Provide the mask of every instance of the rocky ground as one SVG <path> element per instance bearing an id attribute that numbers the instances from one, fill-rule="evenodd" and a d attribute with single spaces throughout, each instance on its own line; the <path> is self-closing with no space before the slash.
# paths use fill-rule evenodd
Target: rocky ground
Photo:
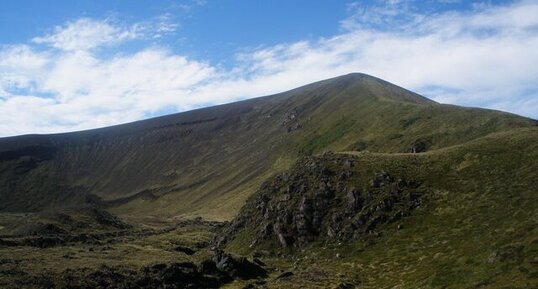
<path id="1" fill-rule="evenodd" d="M 290 273 L 266 263 L 262 259 L 266 258 L 270 262 L 271 256 L 253 256 L 245 257 L 234 255 L 215 248 L 212 242 L 229 223 L 223 222 L 210 222 L 199 219 L 173 219 L 165 220 L 135 217 L 129 218 L 128 222 L 100 209 L 92 207 L 33 214 L 1 214 L 0 221 L 4 224 L 18 224 L 14 226 L 2 227 L 4 234 L 0 236 L 0 288 L 183 288 L 263 288 L 270 282 L 287 278 Z"/>
<path id="2" fill-rule="evenodd" d="M 7 288 L 215 288 L 241 277 L 253 278 L 266 273 L 264 269 L 245 259 L 236 259 L 222 252 L 214 253 L 208 250 L 209 241 L 222 224 L 198 220 L 169 220 L 165 222 L 137 221 L 134 226 L 107 212 L 95 207 L 73 209 L 35 214 L 3 214 L 0 219 L 5 224 L 15 224 L 10 227 L 3 226 L 2 231 L 6 233 L 0 236 L 0 288 Z M 251 272 L 252 268 L 260 270 Z"/>
<path id="3" fill-rule="evenodd" d="M 263 278 L 267 276 L 267 270 L 261 266 L 262 262 L 254 263 L 245 258 L 235 258 L 221 251 L 216 251 L 213 257 L 197 263 L 189 261 L 165 263 L 157 263 L 143 267 L 138 270 L 102 265 L 94 269 L 67 269 L 58 276 L 54 276 L 43 274 L 34 275 L 17 282 L 16 286 L 32 288 L 148 288 L 218 288 L 237 279 L 246 280 L 257 279 L 258 284 L 264 284 Z"/>

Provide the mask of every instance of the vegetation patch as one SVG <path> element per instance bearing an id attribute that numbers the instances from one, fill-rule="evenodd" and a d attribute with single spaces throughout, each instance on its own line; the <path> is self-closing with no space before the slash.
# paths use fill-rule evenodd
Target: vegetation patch
<path id="1" fill-rule="evenodd" d="M 354 124 L 356 120 L 346 117 L 344 117 L 337 121 L 331 128 L 327 129 L 311 138 L 303 145 L 299 149 L 299 153 L 302 155 L 310 155 L 315 152 L 322 148 L 326 147 L 333 142 L 339 139 L 352 129 Z"/>
<path id="2" fill-rule="evenodd" d="M 415 123 L 422 118 L 419 116 L 413 116 L 408 118 L 402 119 L 399 122 L 402 128 L 402 129 L 406 129 Z"/>

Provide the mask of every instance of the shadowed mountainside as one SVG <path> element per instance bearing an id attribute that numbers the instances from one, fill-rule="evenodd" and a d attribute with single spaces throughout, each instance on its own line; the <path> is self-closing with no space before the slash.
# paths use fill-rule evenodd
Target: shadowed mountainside
<path id="1" fill-rule="evenodd" d="M 326 150 L 341 151 L 357 150 L 388 153 L 425 151 L 461 144 L 495 132 L 536 125 L 536 121 L 503 112 L 438 104 L 421 96 L 379 79 L 363 74 L 350 74 L 312 84 L 283 93 L 116 126 L 79 132 L 49 135 L 28 135 L 0 139 L 0 210 L 13 212 L 38 211 L 46 208 L 68 206 L 92 203 L 120 214 L 138 214 L 200 216 L 208 219 L 225 220 L 233 218 L 249 196 L 254 192 L 264 179 L 291 166 L 301 156 L 319 153 Z"/>

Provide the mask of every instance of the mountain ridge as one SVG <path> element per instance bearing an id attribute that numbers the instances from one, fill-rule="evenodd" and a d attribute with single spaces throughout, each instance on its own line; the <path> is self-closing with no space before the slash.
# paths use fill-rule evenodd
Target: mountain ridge
<path id="1" fill-rule="evenodd" d="M 109 127 L 76 132 L 47 135 L 27 135 L 0 139 L 0 155 L 13 155 L 1 164 L 0 183 L 4 185 L 0 192 L 1 210 L 40 210 L 47 207 L 90 202 L 114 204 L 112 210 L 121 214 L 139 213 L 194 216 L 201 216 L 211 219 L 231 219 L 245 200 L 265 178 L 280 170 L 287 168 L 301 155 L 315 154 L 327 150 L 367 150 L 376 152 L 405 152 L 411 149 L 430 150 L 457 144 L 494 132 L 519 127 L 533 126 L 536 121 L 505 113 L 486 110 L 443 105 L 377 78 L 363 74 L 355 73 L 313 83 L 282 93 Z"/>
<path id="2" fill-rule="evenodd" d="M 125 123 L 95 128 L 74 131 L 54 133 L 33 133 L 10 136 L 4 137 L 0 137 L 0 141 L 9 139 L 26 137 L 25 138 L 52 136 L 64 136 L 74 134 L 82 134 L 96 131 L 109 130 L 116 132 L 131 126 L 135 126 L 139 124 L 157 122 L 162 119 L 170 118 L 174 116 L 189 114 L 208 109 L 216 109 L 254 100 L 261 100 L 266 98 L 277 97 L 283 94 L 296 93 L 306 89 L 307 91 L 326 84 L 333 85 L 337 83 L 355 82 L 359 80 L 367 79 L 370 81 L 378 82 L 378 84 L 387 84 L 399 89 L 406 91 L 410 95 L 411 95 L 417 98 L 413 101 L 410 97 L 399 100 L 403 101 L 407 100 L 414 103 L 436 103 L 436 102 L 399 86 L 370 75 L 362 73 L 350 73 L 348 74 L 318 81 L 292 89 L 283 92 L 267 95 L 226 103 L 217 105 L 197 108 L 181 112 L 174 113 Z"/>

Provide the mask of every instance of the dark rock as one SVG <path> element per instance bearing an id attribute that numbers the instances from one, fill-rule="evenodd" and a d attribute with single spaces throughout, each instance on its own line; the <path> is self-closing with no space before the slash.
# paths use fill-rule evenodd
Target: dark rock
<path id="1" fill-rule="evenodd" d="M 258 258 L 253 258 L 253 262 L 263 267 L 267 266 L 266 265 L 265 263 Z"/>
<path id="2" fill-rule="evenodd" d="M 350 283 L 342 282 L 344 283 L 341 283 L 335 287 L 333 288 L 336 289 L 354 289 L 355 287 L 356 286 Z"/>
<path id="3" fill-rule="evenodd" d="M 202 249 L 208 247 L 209 243 L 205 241 L 201 241 L 203 242 L 198 242 L 193 246 L 197 249 Z"/>
<path id="4" fill-rule="evenodd" d="M 216 265 L 216 264 L 213 260 L 205 259 L 207 260 L 203 260 L 198 266 L 198 271 L 199 271 L 203 274 L 214 274 L 218 272 L 220 272 Z"/>
<path id="5" fill-rule="evenodd" d="M 200 277 L 197 271 L 197 267 L 192 263 L 186 262 L 181 263 L 176 263 L 172 264 L 163 270 L 160 275 L 162 279 L 164 284 L 192 283 L 196 278 Z"/>
<path id="6" fill-rule="evenodd" d="M 354 210 L 356 210 L 361 207 L 362 203 L 362 201 L 359 194 L 355 189 L 356 188 L 353 188 L 349 189 L 346 195 L 349 209 Z"/>
<path id="7" fill-rule="evenodd" d="M 226 271 L 219 269 L 213 260 L 205 260 L 197 265 L 191 262 L 184 262 L 167 264 L 160 263 L 142 268 L 138 271 L 116 267 L 102 266 L 96 270 L 84 269 L 67 269 L 58 276 L 44 276 L 39 275 L 24 279 L 22 283 L 12 288 L 76 288 L 80 289 L 101 288 L 135 288 L 139 289 L 162 288 L 219 288 L 223 285 L 234 280 Z M 239 258 L 235 259 L 222 252 L 219 259 L 225 264 L 222 268 L 227 270 L 234 271 L 236 276 L 243 278 L 255 276 L 266 276 L 265 270 L 262 275 L 251 267 L 258 267 L 258 265 Z M 61 280 L 63 285 L 55 284 L 56 280 Z M 260 284 L 256 282 L 252 284 Z"/>
<path id="8" fill-rule="evenodd" d="M 255 281 L 254 284 L 259 285 L 263 285 L 267 284 L 267 281 L 263 279 L 259 279 Z"/>
<path id="9" fill-rule="evenodd" d="M 192 255 L 196 253 L 197 252 L 192 249 L 184 246 L 178 246 L 174 248 L 174 251 L 180 252 L 184 253 L 188 255 Z"/>
<path id="10" fill-rule="evenodd" d="M 120 229 L 130 229 L 132 226 L 124 222 L 116 216 L 102 209 L 96 207 L 92 207 L 88 209 L 90 214 L 98 223 Z"/>
<path id="11" fill-rule="evenodd" d="M 287 272 L 284 272 L 277 276 L 276 279 L 281 279 L 288 278 L 294 275 L 294 273 L 290 271 L 285 271 Z"/>
<path id="12" fill-rule="evenodd" d="M 210 275 L 216 277 L 219 281 L 220 283 L 224 284 L 233 281 L 233 279 L 227 272 L 219 270 L 216 265 L 216 263 L 212 260 L 206 259 L 201 262 L 198 266 L 198 270 L 201 274 L 206 275 Z"/>
<path id="13" fill-rule="evenodd" d="M 56 236 L 47 236 L 43 237 L 33 238 L 24 239 L 23 244 L 25 245 L 42 248 L 47 248 L 57 246 L 66 243 L 64 239 L 60 237 Z"/>
<path id="14" fill-rule="evenodd" d="M 429 140 L 425 139 L 418 139 L 414 141 L 413 141 L 408 150 L 408 152 L 413 153 L 419 153 L 427 151 L 431 144 L 431 143 Z"/>
<path id="15" fill-rule="evenodd" d="M 35 236 L 39 235 L 40 236 L 51 235 L 66 234 L 67 232 L 66 230 L 54 224 L 47 224 L 40 222 L 33 224 L 29 224 L 21 226 L 14 230 L 13 235 L 18 236 Z"/>
<path id="16" fill-rule="evenodd" d="M 287 132 L 289 133 L 297 130 L 302 128 L 302 125 L 299 123 L 296 122 L 287 127 Z"/>
<path id="17" fill-rule="evenodd" d="M 155 272 L 159 272 L 163 270 L 167 267 L 167 264 L 161 263 L 157 264 L 155 264 L 151 266 L 147 267 L 146 267 L 148 271 Z"/>
<path id="18" fill-rule="evenodd" d="M 262 237 L 266 237 L 270 235 L 273 231 L 273 225 L 270 223 L 266 223 L 262 228 L 262 229 L 261 233 Z"/>
<path id="19" fill-rule="evenodd" d="M 270 256 L 271 255 L 269 251 L 263 250 L 259 250 L 254 252 L 253 253 L 253 258 L 258 258 L 266 256 Z"/>
<path id="20" fill-rule="evenodd" d="M 252 262 L 243 257 L 236 259 L 230 255 L 222 251 L 217 251 L 213 258 L 217 268 L 222 271 L 229 273 L 232 277 L 244 279 L 250 279 L 262 277 L 267 277 L 267 271 L 259 265 Z"/>

